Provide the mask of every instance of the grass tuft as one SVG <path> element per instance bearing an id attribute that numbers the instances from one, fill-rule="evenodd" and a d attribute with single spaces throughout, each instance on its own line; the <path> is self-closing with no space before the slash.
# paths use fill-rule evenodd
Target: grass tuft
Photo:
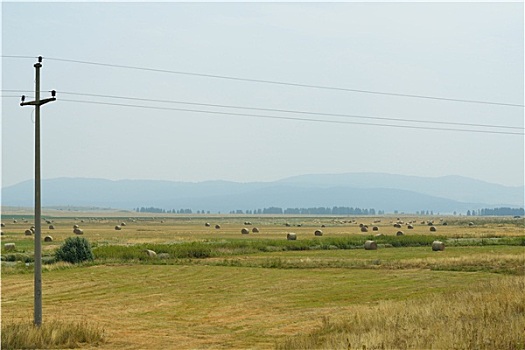
<path id="1" fill-rule="evenodd" d="M 90 324 L 84 321 L 78 322 L 65 322 L 56 320 L 43 323 L 40 327 L 36 327 L 32 322 L 10 322 L 3 320 L 2 325 L 1 348 L 6 349 L 67 349 L 79 348 L 86 345 L 96 346 L 104 342 L 104 330 L 99 327 Z"/>

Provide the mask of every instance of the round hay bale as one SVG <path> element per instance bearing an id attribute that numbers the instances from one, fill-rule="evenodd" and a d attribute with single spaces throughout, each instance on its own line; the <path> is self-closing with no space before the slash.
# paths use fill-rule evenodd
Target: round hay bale
<path id="1" fill-rule="evenodd" d="M 152 257 L 157 257 L 157 253 L 156 252 L 152 250 L 147 249 L 144 251 L 148 256 L 149 257 L 154 258 Z"/>
<path id="2" fill-rule="evenodd" d="M 366 240 L 364 246 L 365 250 L 377 250 L 377 244 L 376 242 L 371 240 Z"/>
<path id="3" fill-rule="evenodd" d="M 474 226 L 474 223 L 473 222 L 469 222 L 468 226 L 469 225 L 470 226 Z"/>
<path id="4" fill-rule="evenodd" d="M 408 226 L 407 224 L 407 229 L 414 229 L 414 226 L 410 224 Z"/>
<path id="5" fill-rule="evenodd" d="M 120 226 L 126 226 L 126 223 L 125 222 L 121 222 Z"/>
<path id="6" fill-rule="evenodd" d="M 436 232 L 437 230 L 435 226 L 431 226 L 430 229 L 431 232 Z"/>
<path id="7" fill-rule="evenodd" d="M 4 232 L 2 231 L 0 231 L 0 236 L 3 236 L 4 234 Z"/>
<path id="8" fill-rule="evenodd" d="M 252 225 L 252 223 L 248 221 L 244 222 L 244 225 Z"/>
<path id="9" fill-rule="evenodd" d="M 216 224 L 215 227 L 215 229 L 219 229 L 222 227 L 220 225 Z"/>
<path id="10" fill-rule="evenodd" d="M 327 227 L 323 224 L 323 225 L 320 226 L 323 228 Z"/>
<path id="11" fill-rule="evenodd" d="M 442 224 L 443 226 L 447 226 L 449 224 L 447 222 L 443 222 Z"/>
<path id="12" fill-rule="evenodd" d="M 292 226 L 288 223 L 285 223 L 286 228 L 287 227 L 288 227 Z"/>
<path id="13" fill-rule="evenodd" d="M 75 224 L 73 227 L 73 229 L 78 229 L 79 227 L 79 225 Z"/>
<path id="14" fill-rule="evenodd" d="M 28 230 L 24 230 L 26 231 L 24 232 L 26 236 L 31 236 L 33 233 L 33 231 L 29 229 L 26 229 Z"/>
<path id="15" fill-rule="evenodd" d="M 296 233 L 290 232 L 291 233 L 287 233 L 287 240 L 296 240 L 297 238 L 297 237 Z"/>
<path id="16" fill-rule="evenodd" d="M 252 230 L 253 233 L 259 233 L 260 232 L 258 228 L 257 227 L 253 227 Z"/>
<path id="17" fill-rule="evenodd" d="M 210 223 L 206 222 L 205 225 L 205 227 L 209 227 L 212 225 Z"/>
<path id="18" fill-rule="evenodd" d="M 13 223 L 17 223 L 17 220 L 13 220 Z"/>
<path id="19" fill-rule="evenodd" d="M 399 223 L 395 223 L 394 226 L 396 228 L 401 228 L 401 225 Z"/>
<path id="20" fill-rule="evenodd" d="M 44 237 L 44 242 L 52 242 L 53 240 L 52 236 L 48 235 Z"/>
<path id="21" fill-rule="evenodd" d="M 114 229 L 117 230 L 122 230 L 122 227 L 118 225 L 116 225 Z"/>
<path id="22" fill-rule="evenodd" d="M 396 235 L 399 236 L 403 236 L 404 234 L 404 232 L 402 231 L 397 231 Z"/>
<path id="23" fill-rule="evenodd" d="M 82 235 L 84 232 L 83 230 L 79 228 L 75 228 L 73 231 L 74 233 L 78 235 Z"/>
<path id="24" fill-rule="evenodd" d="M 5 227 L 5 224 L 3 223 L 1 223 L 1 227 Z"/>
<path id="25" fill-rule="evenodd" d="M 379 231 L 379 228 L 377 226 L 373 226 L 372 230 L 375 231 Z"/>
<path id="26" fill-rule="evenodd" d="M 366 226 L 362 226 L 360 230 L 362 231 L 360 232 L 368 232 L 368 228 Z"/>
<path id="27" fill-rule="evenodd" d="M 49 225 L 49 229 L 54 230 L 55 228 L 55 226 L 53 225 Z"/>
<path id="28" fill-rule="evenodd" d="M 314 235 L 317 236 L 321 236 L 323 235 L 323 231 L 321 230 L 315 230 Z"/>
<path id="29" fill-rule="evenodd" d="M 7 251 L 15 251 L 16 249 L 15 243 L 5 243 L 4 245 L 4 249 Z"/>
<path id="30" fill-rule="evenodd" d="M 241 234 L 249 234 L 249 230 L 246 228 L 242 228 L 241 230 Z"/>
<path id="31" fill-rule="evenodd" d="M 359 225 L 360 228 L 364 227 L 364 225 L 365 224 L 361 223 Z"/>
<path id="32" fill-rule="evenodd" d="M 432 250 L 435 251 L 444 251 L 445 247 L 444 243 L 440 241 L 434 241 L 432 244 Z"/>

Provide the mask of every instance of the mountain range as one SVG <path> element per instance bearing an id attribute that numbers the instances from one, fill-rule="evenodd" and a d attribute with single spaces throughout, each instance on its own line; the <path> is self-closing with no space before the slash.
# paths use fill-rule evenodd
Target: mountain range
<path id="1" fill-rule="evenodd" d="M 249 182 L 245 183 L 226 181 L 182 182 L 154 180 L 113 180 L 86 178 L 61 178 L 42 180 L 42 206 L 70 206 L 107 207 L 119 209 L 131 209 L 139 207 L 154 207 L 166 209 L 190 209 L 194 212 L 198 210 L 227 213 L 233 210 L 252 210 L 270 207 L 293 208 L 327 207 L 340 206 L 368 209 L 372 208 L 390 213 L 396 211 L 410 213 L 418 211 L 432 211 L 441 213 L 464 212 L 468 210 L 499 207 L 524 207 L 524 186 L 511 187 L 458 176 L 432 177 L 422 177 L 376 173 L 346 173 L 344 174 L 315 174 L 290 177 L 272 182 Z M 34 185 L 32 180 L 2 188 L 2 206 L 32 206 L 34 199 Z"/>

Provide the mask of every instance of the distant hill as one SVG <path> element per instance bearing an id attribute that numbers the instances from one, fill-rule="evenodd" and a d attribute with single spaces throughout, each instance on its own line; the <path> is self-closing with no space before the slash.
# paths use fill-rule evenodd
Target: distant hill
<path id="1" fill-rule="evenodd" d="M 273 182 L 259 182 L 241 183 L 225 181 L 209 181 L 196 183 L 149 180 L 122 180 L 116 181 L 101 179 L 73 178 L 62 178 L 42 180 L 42 206 L 91 206 L 130 209 L 138 207 L 155 207 L 167 209 L 188 209 L 227 213 L 233 210 L 251 210 L 273 206 L 287 208 L 329 207 L 338 206 L 369 208 L 387 211 L 412 212 L 425 210 L 443 213 L 459 212 L 464 213 L 468 210 L 502 206 L 523 207 L 524 187 L 508 187 L 463 177 L 453 176 L 433 178 L 371 173 L 352 173 L 348 174 L 308 175 L 292 177 Z M 15 206 L 33 206 L 33 181 L 26 181 L 2 189 L 2 205 Z"/>

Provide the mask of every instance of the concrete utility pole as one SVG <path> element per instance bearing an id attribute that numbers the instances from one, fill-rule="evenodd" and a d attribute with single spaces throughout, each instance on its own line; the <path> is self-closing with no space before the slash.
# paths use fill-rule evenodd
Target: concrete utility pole
<path id="1" fill-rule="evenodd" d="M 35 86 L 35 101 L 25 102 L 25 96 L 22 96 L 22 100 L 20 106 L 35 105 L 35 207 L 34 222 L 35 226 L 34 253 L 34 325 L 39 327 L 42 323 L 42 265 L 41 232 L 41 193 L 40 160 L 40 106 L 46 103 L 51 102 L 56 100 L 55 96 L 56 94 L 55 90 L 50 91 L 53 97 L 41 100 L 40 97 L 40 69 L 42 66 L 42 56 L 38 56 L 38 62 L 34 64 L 36 73 Z"/>

